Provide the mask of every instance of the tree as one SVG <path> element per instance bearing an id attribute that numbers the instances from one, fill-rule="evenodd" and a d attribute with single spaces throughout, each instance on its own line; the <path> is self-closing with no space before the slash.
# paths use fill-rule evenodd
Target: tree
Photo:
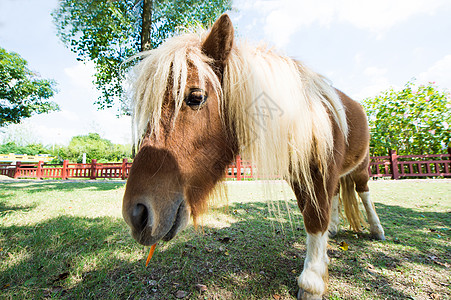
<path id="1" fill-rule="evenodd" d="M 446 152 L 446 148 L 450 146 L 451 136 L 450 126 L 451 122 L 451 98 L 449 92 L 440 90 L 432 83 L 425 85 L 417 85 L 413 82 L 408 82 L 401 91 L 396 91 L 392 88 L 375 97 L 364 99 L 363 104 L 369 117 L 371 136 L 370 146 L 372 155 L 387 155 L 387 149 L 397 150 L 399 154 L 405 155 L 412 154 L 437 154 Z"/>
<path id="2" fill-rule="evenodd" d="M 157 46 L 165 39 L 173 35 L 178 27 L 188 27 L 196 21 L 203 25 L 209 25 L 222 13 L 231 8 L 231 0 L 213 0 L 209 1 L 195 0 L 176 1 L 172 0 L 123 0 L 119 1 L 111 0 L 60 0 L 60 5 L 52 14 L 61 39 L 71 50 L 77 54 L 80 61 L 91 61 L 95 63 L 96 70 L 94 83 L 102 93 L 96 102 L 99 108 L 112 107 L 118 98 L 124 105 L 123 92 L 123 79 L 131 62 L 129 58 L 141 51 L 151 49 Z"/>
<path id="3" fill-rule="evenodd" d="M 73 137 L 68 146 L 66 152 L 58 150 L 58 155 L 65 159 L 73 161 L 81 162 L 82 160 L 83 153 L 86 153 L 87 161 L 91 161 L 92 159 L 96 159 L 100 162 L 110 162 L 119 161 L 130 155 L 129 151 L 130 147 L 123 146 L 114 144 L 110 141 L 101 137 L 98 133 L 90 133 L 87 135 L 82 135 Z"/>
<path id="4" fill-rule="evenodd" d="M 0 47 L 0 127 L 13 123 L 19 123 L 22 119 L 31 117 L 34 114 L 48 113 L 48 112 L 60 109 L 56 103 L 46 100 L 52 97 L 56 91 L 55 87 L 56 83 L 52 80 L 48 79 L 41 79 L 39 75 L 28 69 L 27 65 L 27 61 L 22 58 L 19 54 L 13 52 L 9 52 Z"/>

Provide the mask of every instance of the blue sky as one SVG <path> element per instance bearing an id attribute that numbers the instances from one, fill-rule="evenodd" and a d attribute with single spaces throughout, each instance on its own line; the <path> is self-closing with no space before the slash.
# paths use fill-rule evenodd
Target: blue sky
<path id="1" fill-rule="evenodd" d="M 447 0 L 381 0 L 377 1 L 335 0 L 311 0 L 263 1 L 234 1 L 235 10 L 230 14 L 236 28 L 237 36 L 256 43 L 262 41 L 279 49 L 283 53 L 302 61 L 311 68 L 329 78 L 335 86 L 357 100 L 372 96 L 390 87 L 399 88 L 414 77 L 421 83 L 432 81 L 442 88 L 451 89 L 451 1 Z M 67 144 L 72 136 L 93 132 L 97 132 L 116 143 L 130 143 L 130 120 L 126 117 L 117 118 L 115 109 L 98 111 L 93 104 L 98 95 L 92 83 L 93 64 L 84 64 L 77 61 L 76 56 L 59 41 L 50 14 L 58 4 L 58 0 L 0 0 L 0 47 L 18 53 L 29 62 L 29 67 L 45 78 L 54 78 L 58 83 L 59 93 L 52 99 L 61 106 L 61 111 L 32 117 L 21 125 L 3 129 L 5 137 L 10 132 L 25 132 L 32 140 L 46 144 Z"/>

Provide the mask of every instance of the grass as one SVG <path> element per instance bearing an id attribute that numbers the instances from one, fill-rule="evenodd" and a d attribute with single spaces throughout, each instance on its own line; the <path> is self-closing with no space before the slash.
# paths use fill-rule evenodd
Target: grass
<path id="1" fill-rule="evenodd" d="M 300 274 L 305 253 L 305 233 L 302 223 L 302 217 L 288 188 L 281 184 L 272 185 L 274 201 L 268 204 L 261 182 L 229 182 L 229 203 L 218 201 L 212 207 L 197 230 L 191 226 L 172 241 L 158 246 L 148 268 L 144 266 L 148 250 L 132 240 L 121 216 L 121 200 L 125 183 L 117 182 L 5 181 L 0 183 L 0 299 L 173 299 L 185 293 L 187 299 L 295 299 L 297 288 L 295 278 Z M 370 181 L 373 198 L 387 237 L 385 242 L 370 240 L 366 231 L 359 233 L 343 230 L 329 244 L 328 254 L 331 259 L 328 299 L 451 299 L 451 180 L 416 180 L 394 181 Z M 343 240 L 350 245 L 346 252 L 338 246 Z M 208 289 L 202 293 L 196 284 L 203 284 Z"/>

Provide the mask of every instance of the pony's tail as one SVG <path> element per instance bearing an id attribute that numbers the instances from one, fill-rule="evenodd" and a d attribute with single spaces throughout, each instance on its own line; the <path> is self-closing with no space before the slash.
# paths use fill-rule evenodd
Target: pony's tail
<path id="1" fill-rule="evenodd" d="M 355 190 L 355 183 L 350 174 L 340 178 L 340 200 L 343 205 L 346 217 L 349 223 L 352 230 L 359 232 L 362 230 L 362 226 L 368 226 L 359 208 L 359 198 Z"/>

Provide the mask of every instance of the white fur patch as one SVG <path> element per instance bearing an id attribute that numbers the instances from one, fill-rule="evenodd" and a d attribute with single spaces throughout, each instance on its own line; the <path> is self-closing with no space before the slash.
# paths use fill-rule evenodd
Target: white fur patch
<path id="1" fill-rule="evenodd" d="M 323 295 L 326 289 L 326 284 L 322 278 L 327 274 L 327 269 L 329 261 L 327 254 L 327 248 L 328 232 L 324 233 L 311 234 L 307 233 L 307 254 L 304 263 L 304 269 L 298 279 L 298 284 L 300 288 L 314 295 Z"/>

